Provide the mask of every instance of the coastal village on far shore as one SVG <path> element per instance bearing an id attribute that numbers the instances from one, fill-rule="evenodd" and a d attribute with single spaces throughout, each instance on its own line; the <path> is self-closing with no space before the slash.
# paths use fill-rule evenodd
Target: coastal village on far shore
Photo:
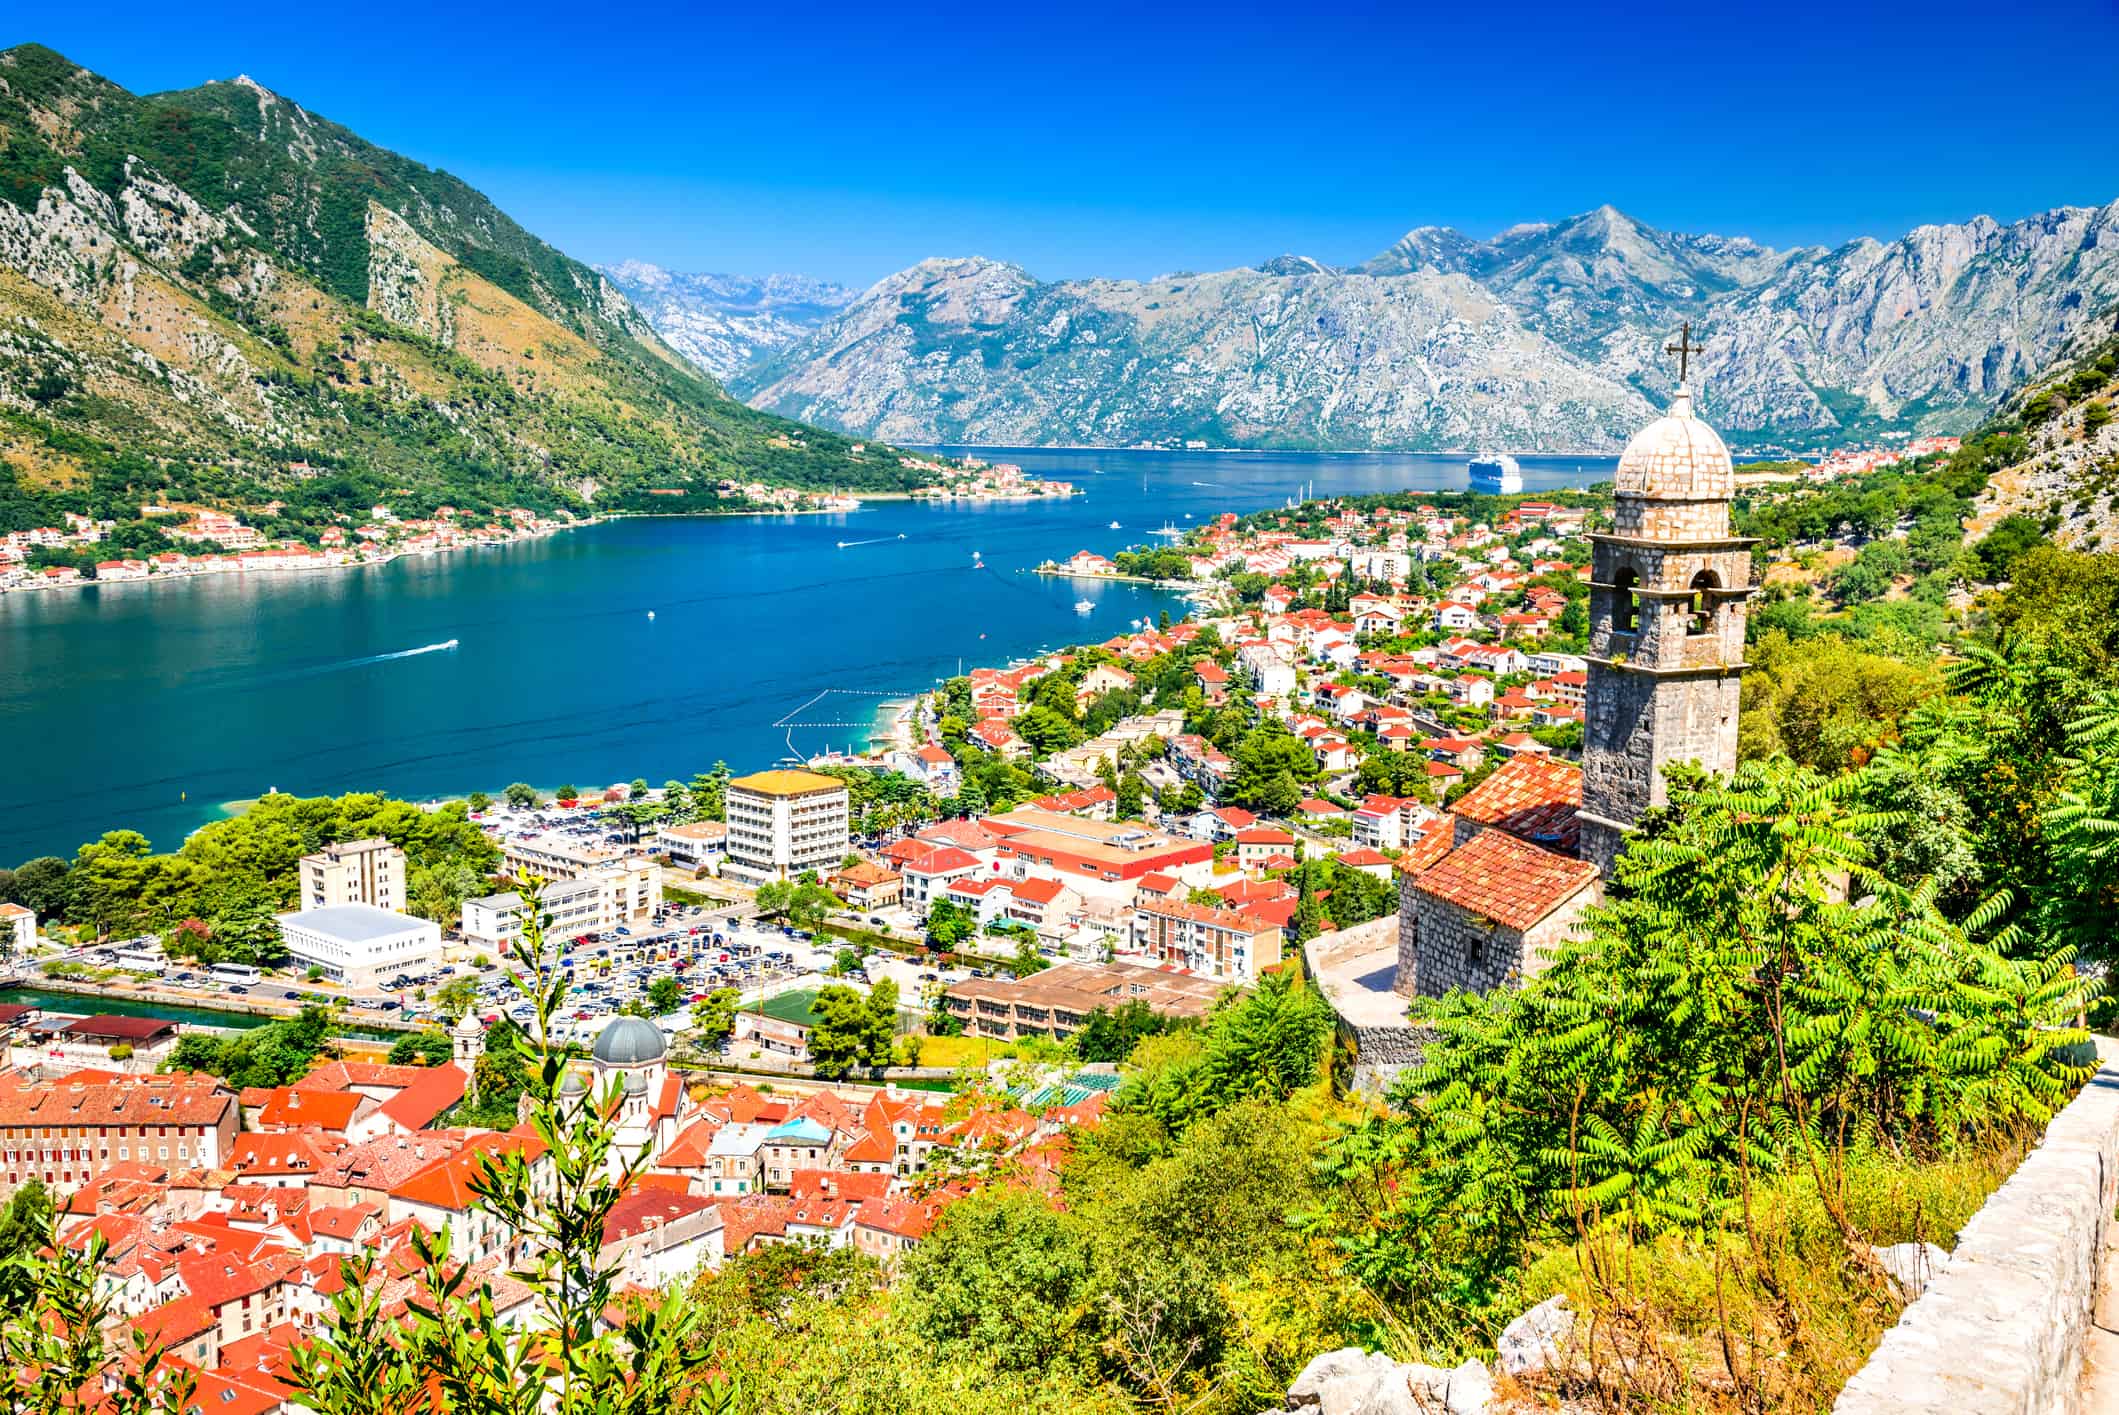
<path id="1" fill-rule="evenodd" d="M 0 593 L 197 576 L 272 574 L 336 569 L 517 542 L 596 522 L 597 516 L 543 515 L 520 506 L 473 514 L 444 503 L 425 516 L 400 518 L 387 504 L 372 505 L 365 518 L 344 517 L 345 524 L 324 527 L 312 541 L 269 537 L 235 512 L 205 507 L 144 504 L 137 513 L 171 548 L 144 554 L 100 558 L 97 551 L 118 527 L 115 521 L 68 510 L 61 525 L 0 533 Z M 932 477 L 907 495 L 930 501 L 1019 501 L 1075 495 L 1071 483 L 1027 476 L 1019 466 L 980 459 L 902 455 L 901 466 Z M 721 481 L 714 490 L 733 514 L 843 513 L 858 510 L 864 497 L 751 482 Z M 269 502 L 259 509 L 267 517 L 282 508 Z M 307 475 L 310 469 L 297 463 L 292 475 Z"/>

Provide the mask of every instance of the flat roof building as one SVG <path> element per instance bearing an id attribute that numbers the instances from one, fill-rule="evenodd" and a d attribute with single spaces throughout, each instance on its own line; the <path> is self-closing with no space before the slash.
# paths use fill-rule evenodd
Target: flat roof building
<path id="1" fill-rule="evenodd" d="M 848 786 L 836 778 L 813 772 L 781 769 L 761 772 L 731 780 L 725 790 L 727 868 L 740 875 L 760 879 L 784 879 L 808 870 L 826 876 L 839 866 L 850 844 L 850 810 Z"/>
<path id="2" fill-rule="evenodd" d="M 1139 965 L 1115 963 L 1062 963 L 1019 979 L 971 979 L 948 988 L 944 1000 L 951 1013 L 964 1020 L 968 1034 L 1005 1040 L 1035 1033 L 1062 1039 L 1075 1033 L 1098 1007 L 1112 1010 L 1137 999 L 1162 1016 L 1203 1018 L 1229 984 Z"/>
<path id="3" fill-rule="evenodd" d="M 981 827 L 999 838 L 995 849 L 1003 861 L 1014 862 L 1026 871 L 1039 869 L 1081 891 L 1128 897 L 1143 875 L 1162 872 L 1202 885 L 1214 859 L 1211 842 L 1167 835 L 1135 822 L 1108 822 L 1023 807 L 1008 814 L 982 819 Z"/>
<path id="4" fill-rule="evenodd" d="M 276 915 L 286 947 L 299 965 L 321 968 L 325 976 L 342 983 L 367 984 L 439 961 L 442 953 L 440 929 L 435 923 L 363 904 L 347 904 Z"/>

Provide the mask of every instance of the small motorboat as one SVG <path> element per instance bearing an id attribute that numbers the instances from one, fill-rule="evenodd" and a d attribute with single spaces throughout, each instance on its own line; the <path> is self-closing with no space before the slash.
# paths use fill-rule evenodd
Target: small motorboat
<path id="1" fill-rule="evenodd" d="M 1074 608 L 1077 613 L 1085 615 L 1092 613 L 1096 606 L 1093 600 L 1086 599 L 1075 602 Z"/>
<path id="2" fill-rule="evenodd" d="M 1109 523 L 1108 529 L 1116 531 L 1122 529 L 1121 523 L 1115 520 Z"/>

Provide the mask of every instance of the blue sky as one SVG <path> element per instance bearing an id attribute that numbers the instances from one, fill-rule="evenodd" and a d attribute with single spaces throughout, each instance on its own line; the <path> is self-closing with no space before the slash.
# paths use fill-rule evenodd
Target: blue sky
<path id="1" fill-rule="evenodd" d="M 179 6 L 118 1 L 16 12 L 0 44 L 35 39 L 139 92 L 245 73 L 377 142 L 472 180 L 536 232 L 583 260 L 641 257 L 680 269 L 805 271 L 860 285 L 927 255 L 979 254 L 1016 261 L 1047 278 L 1222 268 L 1292 250 L 1337 263 L 1364 259 L 1416 224 L 1449 224 L 1476 235 L 1611 203 L 1656 226 L 1749 235 L 1775 245 L 1895 236 L 1913 225 L 2119 198 L 2119 84 L 2111 79 L 2119 0 L 1962 4 L 1591 5 L 1167 6 L 549 6 L 533 1 L 480 14 L 452 5 Z"/>

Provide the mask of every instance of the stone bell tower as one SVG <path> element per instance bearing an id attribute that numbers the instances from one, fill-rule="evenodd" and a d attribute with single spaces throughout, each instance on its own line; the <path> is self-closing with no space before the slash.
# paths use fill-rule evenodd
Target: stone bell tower
<path id="1" fill-rule="evenodd" d="M 1625 448 L 1617 470 L 1613 533 L 1594 535 L 1579 853 L 1608 876 L 1627 833 L 1645 810 L 1666 801 L 1665 766 L 1689 760 L 1724 775 L 1734 770 L 1753 540 L 1731 536 L 1729 516 L 1734 480 L 1732 458 L 1719 436 L 1693 413 L 1687 365 L 1694 351 L 1688 327 L 1671 351 L 1681 356 L 1681 380 L 1667 415 L 1640 431 Z"/>

